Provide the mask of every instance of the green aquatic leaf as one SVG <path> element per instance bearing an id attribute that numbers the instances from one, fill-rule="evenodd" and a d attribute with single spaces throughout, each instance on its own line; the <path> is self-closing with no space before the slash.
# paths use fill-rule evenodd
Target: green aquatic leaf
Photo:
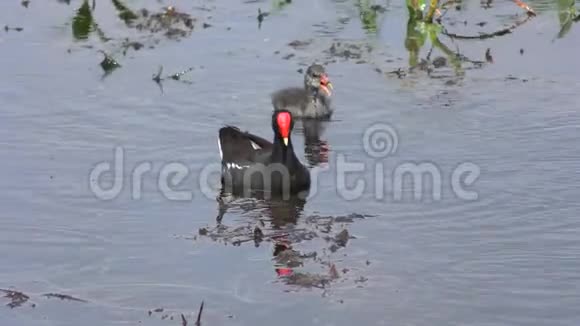
<path id="1" fill-rule="evenodd" d="M 417 20 L 410 16 L 407 23 L 407 27 L 405 41 L 405 47 L 409 53 L 409 66 L 414 67 L 418 64 L 419 60 L 419 54 L 422 48 L 425 43 L 427 36 L 427 32 L 425 28 L 425 24 L 421 20 Z"/>
<path id="2" fill-rule="evenodd" d="M 428 32 L 430 40 L 434 47 L 438 49 L 444 53 L 448 60 L 454 68 L 456 75 L 461 75 L 465 73 L 462 67 L 462 63 L 461 59 L 456 52 L 453 51 L 439 40 L 438 36 L 442 30 L 441 26 L 433 24 L 428 24 Z"/>
<path id="3" fill-rule="evenodd" d="M 562 38 L 570 31 L 576 17 L 575 0 L 558 0 L 558 14 L 560 26 L 560 30 L 556 38 Z"/>
<path id="4" fill-rule="evenodd" d="M 103 51 L 98 51 L 101 52 L 104 56 L 104 57 L 100 64 L 100 65 L 106 74 L 108 74 L 121 66 L 114 58 L 105 52 Z"/>
<path id="5" fill-rule="evenodd" d="M 409 15 L 410 18 L 416 20 L 421 20 L 423 17 L 423 10 L 424 12 L 426 6 L 425 4 L 425 0 L 406 0 L 406 5 L 408 9 Z"/>
<path id="6" fill-rule="evenodd" d="M 370 0 L 358 0 L 359 16 L 364 29 L 370 32 L 376 32 L 378 24 L 377 25 L 378 12 L 373 7 Z"/>
<path id="7" fill-rule="evenodd" d="M 118 13 L 119 18 L 121 19 L 128 25 L 133 21 L 139 17 L 131 10 L 119 0 L 112 0 L 112 2 Z"/>
<path id="8" fill-rule="evenodd" d="M 427 15 L 425 18 L 425 22 L 430 23 L 434 22 L 433 21 L 433 17 L 435 13 L 435 12 L 439 5 L 439 1 L 437 0 L 430 0 L 429 8 L 427 14 Z"/>
<path id="9" fill-rule="evenodd" d="M 567 12 L 571 9 L 574 9 L 575 5 L 575 0 L 558 0 L 557 2 L 557 6 L 560 18 L 560 22 L 561 24 L 563 23 L 562 18 L 562 13 L 566 13 Z"/>
<path id="10" fill-rule="evenodd" d="M 73 19 L 72 28 L 73 37 L 78 40 L 86 40 L 93 29 L 94 20 L 93 19 L 92 12 L 90 8 L 88 0 L 84 0 L 81 6 L 77 11 Z"/>
<path id="11" fill-rule="evenodd" d="M 274 10 L 272 11 L 279 11 L 286 7 L 287 6 L 293 2 L 290 0 L 273 0 L 273 6 L 272 6 Z"/>
<path id="12" fill-rule="evenodd" d="M 566 20 L 564 24 L 562 24 L 559 32 L 557 36 L 559 39 L 564 37 L 571 29 L 572 25 L 574 21 L 573 20 L 571 16 L 570 18 Z"/>

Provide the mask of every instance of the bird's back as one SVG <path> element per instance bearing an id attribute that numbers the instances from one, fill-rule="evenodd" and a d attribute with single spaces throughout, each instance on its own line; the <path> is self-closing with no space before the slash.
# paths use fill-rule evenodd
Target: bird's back
<path id="1" fill-rule="evenodd" d="M 280 90 L 272 94 L 272 103 L 275 110 L 282 110 L 284 109 L 290 111 L 294 117 L 298 117 L 302 115 L 305 107 L 307 103 L 308 97 L 306 91 L 302 88 L 292 87 Z"/>
<path id="2" fill-rule="evenodd" d="M 284 109 L 290 111 L 295 118 L 326 118 L 331 116 L 332 110 L 328 99 L 323 96 L 316 96 L 318 97 L 309 96 L 306 90 L 302 88 L 293 87 L 280 90 L 272 94 L 272 103 L 275 110 L 282 110 Z"/>

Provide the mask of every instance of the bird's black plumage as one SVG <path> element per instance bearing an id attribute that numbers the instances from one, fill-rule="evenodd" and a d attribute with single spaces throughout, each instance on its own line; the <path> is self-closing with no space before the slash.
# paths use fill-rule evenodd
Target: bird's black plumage
<path id="1" fill-rule="evenodd" d="M 256 194 L 277 196 L 305 195 L 310 187 L 310 175 L 307 169 L 296 156 L 294 152 L 290 135 L 294 125 L 291 114 L 287 109 L 273 112 L 272 119 L 272 126 L 274 135 L 272 143 L 252 133 L 241 131 L 238 127 L 226 126 L 220 129 L 218 142 L 222 161 L 222 185 L 227 192 L 240 195 L 252 195 Z M 281 115 L 287 115 L 289 120 L 286 132 L 287 143 L 284 142 L 284 137 L 278 121 Z"/>

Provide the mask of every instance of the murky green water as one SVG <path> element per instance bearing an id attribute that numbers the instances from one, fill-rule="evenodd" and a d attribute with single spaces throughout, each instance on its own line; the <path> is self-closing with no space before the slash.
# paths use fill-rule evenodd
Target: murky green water
<path id="1" fill-rule="evenodd" d="M 17 0 L 0 3 L 0 24 L 10 28 L 0 31 L 0 169 L 2 213 L 0 219 L 0 288 L 24 292 L 30 299 L 19 308 L 4 307 L 11 299 L 0 298 L 1 325 L 177 325 L 182 314 L 193 324 L 201 300 L 205 302 L 202 325 L 577 325 L 580 300 L 579 144 L 580 34 L 577 23 L 568 21 L 567 3 L 531 1 L 538 15 L 506 35 L 484 40 L 453 40 L 441 33 L 430 56 L 429 33 L 408 27 L 404 2 L 380 3 L 386 10 L 371 11 L 369 1 L 295 1 L 282 7 L 268 1 L 225 2 L 209 1 L 125 1 L 135 12 L 144 7 L 154 14 L 169 4 L 195 18 L 193 32 L 176 40 L 128 27 L 110 1 L 98 1 L 90 12 L 97 28 L 84 39 L 73 38 L 73 18 L 83 1 L 31 1 L 26 9 Z M 314 61 L 324 62 L 335 87 L 336 114 L 323 130 L 307 127 L 308 145 L 299 126 L 294 135 L 295 148 L 317 176 L 314 194 L 302 207 L 243 200 L 220 205 L 212 188 L 199 186 L 204 174 L 219 164 L 216 137 L 219 126 L 233 124 L 271 138 L 269 93 L 281 87 L 301 84 L 302 76 L 296 71 Z M 446 13 L 443 21 L 448 33 L 469 35 L 500 30 L 526 18 L 521 9 L 508 1 L 486 4 L 470 1 Z M 296 251 L 318 253 L 293 272 L 328 275 L 332 263 L 340 276 L 319 288 L 288 284 L 275 273 L 274 240 L 287 239 Z M 113 200 L 101 200 L 90 190 L 90 172 L 98 163 L 113 160 L 116 146 L 123 148 L 123 187 Z M 413 198 L 414 185 L 398 186 L 396 175 L 412 163 L 439 173 L 441 184 L 425 183 L 423 199 Z M 373 157 L 364 148 L 364 132 L 377 123 L 388 124 L 393 150 Z M 186 200 L 171 200 L 158 184 L 160 172 L 170 164 L 189 169 L 186 180 L 170 188 L 182 191 Z M 402 78 L 391 72 L 427 58 L 445 57 L 445 49 L 465 55 L 460 67 L 452 61 L 429 72 L 418 68 Z M 111 54 L 122 66 L 104 77 L 99 49 Z M 167 79 L 160 86 L 151 80 L 162 64 L 164 76 L 191 68 L 179 81 Z M 337 178 L 342 159 L 363 166 L 365 170 Z M 353 238 L 337 250 L 328 239 L 345 228 Z M 144 174 L 141 192 L 132 180 L 133 170 L 150 162 L 151 171 Z M 477 179 L 456 189 L 460 168 L 476 172 Z M 123 53 L 119 46 L 125 37 L 144 43 L 144 48 Z M 65 294 L 87 301 L 80 302 L 43 297 L 47 293 Z M 256 247 L 251 239 L 257 225 L 267 237 Z M 366 182 L 363 192 L 348 199 L 358 179 Z M 257 9 L 270 12 L 258 29 Z M 288 46 L 293 40 L 305 41 L 307 45 Z M 488 47 L 494 63 L 487 63 L 485 54 Z M 202 184 L 215 185 L 216 177 Z M 478 199 L 466 198 L 475 191 Z"/>

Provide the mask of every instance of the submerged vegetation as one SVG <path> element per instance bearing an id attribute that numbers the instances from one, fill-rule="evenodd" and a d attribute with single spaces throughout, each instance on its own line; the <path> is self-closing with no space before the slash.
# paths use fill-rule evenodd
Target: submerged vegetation
<path id="1" fill-rule="evenodd" d="M 522 9 L 523 15 L 515 18 L 512 24 L 494 31 L 469 35 L 449 30 L 458 28 L 461 14 L 462 0 L 404 0 L 408 14 L 404 46 L 408 53 L 407 67 L 398 67 L 385 73 L 402 78 L 412 72 L 423 71 L 430 75 L 434 69 L 447 66 L 452 67 L 455 76 L 463 76 L 466 69 L 480 68 L 489 63 L 488 53 L 479 60 L 472 60 L 461 53 L 459 45 L 456 41 L 466 40 L 483 40 L 508 35 L 535 16 L 536 12 L 527 4 L 520 0 L 511 0 L 515 5 Z M 73 38 L 78 41 L 87 41 L 93 33 L 104 44 L 108 44 L 108 50 L 99 50 L 106 55 L 101 65 L 107 74 L 121 66 L 112 58 L 118 54 L 126 55 L 128 50 L 138 51 L 143 48 L 153 48 L 163 40 L 178 40 L 188 37 L 193 31 L 198 19 L 172 6 L 163 6 L 159 12 L 153 12 L 145 8 L 132 8 L 122 0 L 111 0 L 110 5 L 127 28 L 135 30 L 142 34 L 117 40 L 108 36 L 114 34 L 103 30 L 93 16 L 98 7 L 96 1 L 82 0 L 73 17 L 71 26 Z M 353 0 L 352 4 L 357 8 L 362 28 L 368 33 L 380 33 L 381 26 L 389 10 L 390 3 L 373 0 Z M 560 30 L 555 39 L 563 38 L 580 19 L 575 8 L 575 0 L 557 0 L 558 15 Z M 364 56 L 373 50 L 369 48 L 364 52 L 365 45 L 356 45 L 342 43 L 343 50 L 333 51 L 338 48 L 335 44 L 328 52 L 333 57 L 342 57 L 348 59 L 356 59 L 358 64 L 372 61 Z M 292 0 L 273 0 L 265 12 L 258 7 L 258 28 L 261 29 L 266 17 L 279 14 L 292 5 Z M 481 2 L 483 10 L 493 7 L 493 0 Z M 423 48 L 429 46 L 426 57 L 421 56 Z M 287 60 L 292 58 L 296 55 L 291 53 L 282 57 Z M 204 29 L 213 25 L 203 21 L 201 25 Z M 442 56 L 434 55 L 434 50 L 440 52 Z M 384 67 L 377 67 L 376 71 L 383 71 Z M 163 79 L 157 75 L 158 84 Z M 457 13 L 448 15 L 451 9 Z M 101 7 L 107 3 L 98 3 Z M 60 1 L 69 4 L 71 1 Z M 480 26 L 486 25 L 485 21 Z"/>
<path id="2" fill-rule="evenodd" d="M 562 38 L 570 31 L 573 24 L 580 21 L 580 16 L 577 12 L 575 5 L 575 0 L 558 0 L 558 15 L 560 26 L 560 30 L 556 38 Z"/>
<path id="3" fill-rule="evenodd" d="M 404 78 L 407 74 L 419 71 L 426 72 L 429 77 L 435 69 L 448 66 L 453 69 L 454 75 L 459 77 L 465 74 L 466 69 L 480 68 L 487 64 L 492 63 L 487 54 L 479 59 L 470 59 L 461 53 L 460 46 L 456 41 L 483 40 L 511 34 L 514 30 L 534 17 L 537 13 L 529 5 L 520 0 L 510 0 L 517 6 L 522 9 L 523 15 L 515 18 L 512 24 L 490 32 L 483 32 L 472 35 L 449 30 L 460 27 L 462 0 L 406 0 L 405 4 L 408 14 L 404 46 L 408 54 L 407 67 L 398 67 L 394 70 L 387 68 L 386 74 Z M 153 12 L 145 8 L 132 8 L 122 0 L 111 0 L 110 5 L 127 28 L 141 32 L 137 36 L 116 40 L 108 36 L 109 32 L 103 30 L 94 18 L 97 3 L 90 0 L 82 0 L 73 17 L 71 26 L 73 38 L 78 41 L 87 41 L 93 33 L 104 45 L 108 44 L 108 50 L 99 50 L 107 53 L 101 65 L 107 74 L 120 67 L 113 57 L 119 54 L 126 55 L 128 50 L 138 51 L 143 48 L 153 48 L 163 40 L 178 40 L 188 37 L 193 31 L 198 19 L 172 6 L 163 6 L 159 12 Z M 353 4 L 357 9 L 362 28 L 368 33 L 380 33 L 382 22 L 388 14 L 390 3 L 373 0 L 353 0 Z M 555 39 L 563 38 L 580 19 L 575 8 L 575 0 L 557 0 L 560 30 Z M 372 48 L 365 52 L 365 45 L 357 45 L 342 43 L 342 50 L 332 52 L 338 47 L 334 45 L 327 53 L 336 58 L 340 56 L 346 59 L 355 59 L 358 64 L 374 61 L 367 58 Z M 268 8 L 258 8 L 258 28 L 261 29 L 266 17 L 279 14 L 292 5 L 292 0 L 273 0 Z M 481 8 L 487 9 L 493 7 L 493 0 L 481 2 Z M 296 56 L 293 52 L 282 57 L 287 60 Z M 213 25 L 203 21 L 201 25 L 204 29 Z M 386 68 L 377 66 L 376 70 L 382 72 Z M 426 56 L 422 56 L 423 50 L 428 45 Z M 157 80 L 160 85 L 161 77 L 157 76 Z M 450 10 L 456 12 L 449 16 Z M 98 3 L 101 7 L 107 3 Z M 438 51 L 442 56 L 434 55 Z M 486 25 L 485 21 L 480 26 Z"/>
<path id="4" fill-rule="evenodd" d="M 173 6 L 164 7 L 160 12 L 151 12 L 144 8 L 137 10 L 132 10 L 122 2 L 118 0 L 111 0 L 113 6 L 117 12 L 118 18 L 122 20 L 128 28 L 135 29 L 146 33 L 150 36 L 159 33 L 170 39 L 179 39 L 188 36 L 194 28 L 195 19 L 186 13 L 180 12 Z M 96 6 L 95 1 L 91 7 L 88 0 L 84 0 L 73 18 L 72 31 L 74 39 L 79 40 L 86 40 L 93 31 L 97 32 L 101 40 L 105 42 L 111 40 L 99 27 L 93 16 Z"/>
<path id="5" fill-rule="evenodd" d="M 508 34 L 513 30 L 533 17 L 535 13 L 531 8 L 519 0 L 515 0 L 516 4 L 525 9 L 526 13 L 525 18 L 516 22 L 510 26 L 491 33 L 481 33 L 477 35 L 465 35 L 448 32 L 444 24 L 444 17 L 448 12 L 450 6 L 455 5 L 459 6 L 462 2 L 450 0 L 440 5 L 439 0 L 432 0 L 427 4 L 422 0 L 405 0 L 409 14 L 407 24 L 407 33 L 405 46 L 409 54 L 409 70 L 413 70 L 417 68 L 430 72 L 430 66 L 435 68 L 439 65 L 431 60 L 431 55 L 434 48 L 442 52 L 447 60 L 451 65 L 458 76 L 464 74 L 465 69 L 463 65 L 466 63 L 474 67 L 480 67 L 486 63 L 491 63 L 489 49 L 485 56 L 486 61 L 472 60 L 461 54 L 458 46 L 456 51 L 454 51 L 440 39 L 442 35 L 448 37 L 451 41 L 458 40 L 467 40 L 472 39 L 483 40 Z M 418 55 L 428 39 L 430 41 L 431 47 L 426 58 L 421 60 Z"/>

